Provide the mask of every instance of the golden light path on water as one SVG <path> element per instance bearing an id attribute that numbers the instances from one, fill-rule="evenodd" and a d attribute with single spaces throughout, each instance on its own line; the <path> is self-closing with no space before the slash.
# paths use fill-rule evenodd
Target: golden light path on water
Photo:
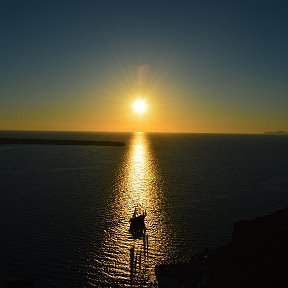
<path id="1" fill-rule="evenodd" d="M 106 236 L 103 242 L 101 250 L 101 257 L 95 260 L 98 267 L 101 267 L 101 276 L 100 283 L 105 283 L 110 287 L 143 287 L 150 287 L 148 283 L 155 283 L 155 264 L 160 263 L 166 259 L 168 251 L 169 234 L 165 224 L 162 203 L 162 185 L 161 176 L 152 152 L 149 140 L 145 134 L 139 132 L 134 134 L 130 143 L 129 143 L 123 163 L 120 168 L 115 186 L 115 198 L 111 200 L 110 209 L 110 226 L 106 232 Z M 146 229 L 146 237 L 135 239 L 129 232 L 129 220 L 133 213 L 135 207 L 140 207 L 146 211 L 147 215 L 145 219 Z"/>

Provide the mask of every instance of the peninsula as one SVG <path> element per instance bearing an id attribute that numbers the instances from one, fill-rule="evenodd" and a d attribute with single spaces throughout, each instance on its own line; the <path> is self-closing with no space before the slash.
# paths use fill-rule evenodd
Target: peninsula
<path id="1" fill-rule="evenodd" d="M 48 145 L 83 145 L 104 146 L 124 146 L 126 145 L 122 142 L 112 141 L 103 141 L 83 140 L 70 140 L 64 139 L 66 140 L 54 139 L 43 139 L 23 138 L 0 138 L 0 145 L 21 144 L 27 144 Z"/>

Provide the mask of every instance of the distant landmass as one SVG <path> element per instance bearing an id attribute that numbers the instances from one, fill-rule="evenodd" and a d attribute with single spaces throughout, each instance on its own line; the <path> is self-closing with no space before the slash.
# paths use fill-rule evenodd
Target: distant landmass
<path id="1" fill-rule="evenodd" d="M 0 145 L 15 144 L 28 144 L 49 145 L 83 145 L 104 146 L 122 146 L 126 145 L 122 142 L 112 141 L 101 141 L 81 140 L 73 140 L 45 139 L 15 138 L 0 138 Z"/>
<path id="2" fill-rule="evenodd" d="M 288 132 L 286 131 L 268 131 L 263 133 L 265 134 L 280 135 L 288 135 Z"/>

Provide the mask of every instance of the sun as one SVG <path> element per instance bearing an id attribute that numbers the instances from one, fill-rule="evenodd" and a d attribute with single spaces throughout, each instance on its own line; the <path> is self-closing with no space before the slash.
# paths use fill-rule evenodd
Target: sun
<path id="1" fill-rule="evenodd" d="M 141 99 L 136 99 L 138 100 L 135 100 L 133 104 L 133 108 L 134 112 L 139 113 L 137 114 L 142 114 L 146 112 L 147 108 L 147 104 L 145 100 Z"/>

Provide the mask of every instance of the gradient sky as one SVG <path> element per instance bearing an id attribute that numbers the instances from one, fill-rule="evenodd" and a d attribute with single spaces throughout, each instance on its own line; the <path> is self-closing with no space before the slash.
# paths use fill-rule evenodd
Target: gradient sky
<path id="1" fill-rule="evenodd" d="M 255 133 L 274 130 L 288 130 L 288 1 L 238 1 L 148 0 L 144 1 L 132 0 L 34 0 L 0 0 L 0 130 L 35 130 L 114 131 L 215 132 Z M 146 99 L 149 105 L 147 113 L 139 117 L 131 109 L 132 101 L 140 96 Z"/>

